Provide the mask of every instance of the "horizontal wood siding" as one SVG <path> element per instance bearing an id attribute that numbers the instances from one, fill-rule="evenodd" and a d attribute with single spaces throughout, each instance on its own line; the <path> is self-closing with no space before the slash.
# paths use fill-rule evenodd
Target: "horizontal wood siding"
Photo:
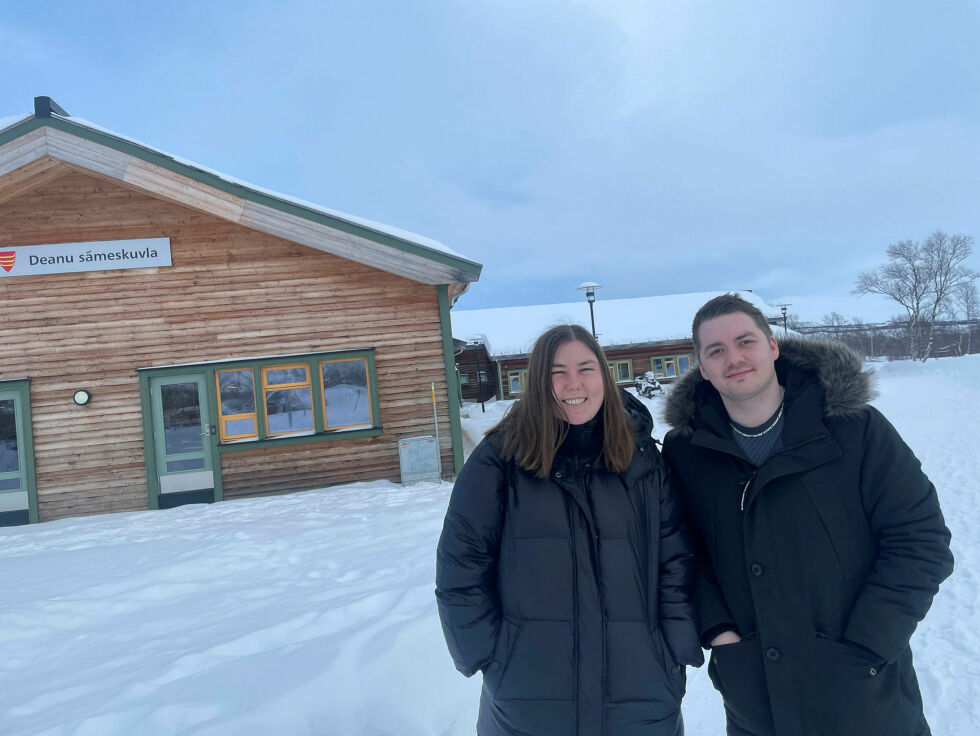
<path id="1" fill-rule="evenodd" d="M 0 379 L 30 378 L 40 519 L 147 508 L 147 496 L 137 368 L 269 355 L 375 348 L 382 436 L 224 453 L 220 459 L 227 497 L 318 487 L 351 480 L 398 479 L 397 439 L 433 433 L 430 382 L 435 382 L 444 473 L 452 472 L 452 451 L 436 288 L 233 224 L 90 175 L 72 171 L 0 203 L 0 246 L 170 236 L 173 267 L 0 279 L 3 339 L 0 349 Z M 86 407 L 75 407 L 70 398 L 77 388 L 90 390 L 94 398 Z"/>

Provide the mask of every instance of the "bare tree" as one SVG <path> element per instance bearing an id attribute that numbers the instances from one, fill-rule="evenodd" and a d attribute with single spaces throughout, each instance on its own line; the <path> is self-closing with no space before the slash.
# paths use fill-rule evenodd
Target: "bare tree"
<path id="1" fill-rule="evenodd" d="M 949 235 L 937 230 L 923 243 L 907 240 L 889 245 L 886 251 L 888 262 L 873 271 L 860 273 L 852 293 L 856 295 L 875 293 L 889 297 L 905 308 L 908 318 L 909 353 L 912 358 L 926 360 L 931 353 L 934 336 L 934 324 L 939 315 L 949 309 L 952 294 L 961 283 L 971 282 L 977 278 L 977 272 L 963 265 L 972 253 L 974 237 L 966 235 Z M 927 326 L 929 336 L 925 349 L 920 352 L 923 330 Z"/>
<path id="2" fill-rule="evenodd" d="M 959 316 L 972 323 L 980 318 L 980 300 L 975 279 L 968 282 L 959 284 L 953 291 L 953 300 L 955 307 L 954 315 Z M 972 346 L 972 334 L 974 330 L 974 324 L 966 324 L 967 344 L 964 354 L 970 354 Z"/>
<path id="3" fill-rule="evenodd" d="M 941 231 L 936 231 L 927 240 L 922 249 L 924 258 L 931 283 L 931 300 L 930 311 L 928 315 L 929 327 L 928 341 L 922 358 L 923 362 L 930 356 L 934 344 L 935 322 L 943 313 L 951 310 L 955 292 L 960 286 L 974 283 L 978 276 L 977 272 L 963 264 L 971 255 L 974 242 L 974 237 L 965 235 L 948 235 Z"/>
<path id="4" fill-rule="evenodd" d="M 821 318 L 821 324 L 827 328 L 826 333 L 836 341 L 841 341 L 843 333 L 842 328 L 848 325 L 848 320 L 842 315 L 836 311 L 832 311 Z"/>
<path id="5" fill-rule="evenodd" d="M 906 240 L 889 245 L 886 251 L 888 262 L 874 271 L 860 273 L 852 293 L 859 296 L 872 293 L 887 296 L 905 308 L 908 318 L 909 355 L 914 359 L 919 358 L 918 343 L 919 324 L 923 313 L 928 306 L 928 300 L 930 279 L 926 269 L 920 244 L 910 240 Z"/>

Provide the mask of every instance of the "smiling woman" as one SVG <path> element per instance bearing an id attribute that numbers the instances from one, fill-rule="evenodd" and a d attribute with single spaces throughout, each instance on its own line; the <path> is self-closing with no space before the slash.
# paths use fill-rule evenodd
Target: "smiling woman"
<path id="1" fill-rule="evenodd" d="M 642 732 L 651 736 L 681 735 L 680 702 L 685 686 L 684 666 L 703 662 L 688 604 L 693 571 L 686 529 L 667 483 L 662 460 L 650 436 L 652 421 L 646 408 L 631 395 L 617 390 L 603 353 L 593 336 L 577 324 L 548 329 L 535 343 L 528 365 L 525 394 L 472 453 L 455 484 L 438 549 L 436 594 L 445 637 L 458 670 L 467 676 L 483 672 L 483 687 L 477 731 L 482 736 Z"/>

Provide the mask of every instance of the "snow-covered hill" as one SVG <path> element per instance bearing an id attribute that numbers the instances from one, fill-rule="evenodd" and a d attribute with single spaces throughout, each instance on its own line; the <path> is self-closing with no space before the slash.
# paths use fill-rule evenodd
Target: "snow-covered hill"
<path id="1" fill-rule="evenodd" d="M 0 735 L 93 736 L 249 735 L 326 736 L 458 736 L 473 734 L 480 682 L 457 675 L 445 650 L 433 600 L 434 551 L 451 485 L 363 483 L 293 495 L 61 521 L 0 531 Z M 937 485 L 953 538 L 956 568 L 913 640 L 927 713 L 936 734 L 980 734 L 980 578 L 980 421 L 980 355 L 921 364 L 898 363 L 878 365 L 880 397 L 876 402 L 912 446 Z M 720 701 L 703 671 L 692 671 L 684 707 L 688 736 L 717 736 L 724 731 Z M 486 414 L 471 406 L 464 422 L 474 442 L 504 407 L 490 404 Z M 649 402 L 658 421 L 662 399 Z"/>

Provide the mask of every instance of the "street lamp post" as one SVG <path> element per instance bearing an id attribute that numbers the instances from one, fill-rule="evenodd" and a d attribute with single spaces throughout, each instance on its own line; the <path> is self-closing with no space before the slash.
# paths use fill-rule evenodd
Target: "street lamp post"
<path id="1" fill-rule="evenodd" d="M 784 330 L 784 336 L 788 336 L 788 330 L 787 307 L 792 304 L 777 304 L 776 306 L 780 308 L 781 310 L 782 321 Z"/>
<path id="2" fill-rule="evenodd" d="M 593 337 L 597 340 L 597 335 L 595 327 L 594 314 L 595 291 L 600 288 L 602 288 L 602 285 L 594 282 L 584 282 L 576 289 L 584 292 L 589 305 L 590 313 L 590 317 Z"/>
<path id="3" fill-rule="evenodd" d="M 485 414 L 485 406 L 482 394 L 481 367 L 480 358 L 480 351 L 482 343 L 476 341 L 476 356 L 477 378 L 477 387 L 478 399 L 481 404 L 481 411 Z"/>

